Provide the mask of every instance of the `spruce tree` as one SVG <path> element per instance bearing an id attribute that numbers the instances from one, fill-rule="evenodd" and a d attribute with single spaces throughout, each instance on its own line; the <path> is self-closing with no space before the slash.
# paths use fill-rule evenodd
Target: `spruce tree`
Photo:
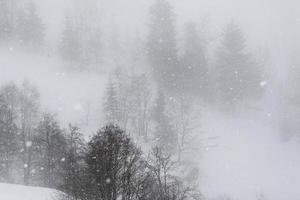
<path id="1" fill-rule="evenodd" d="M 261 89 L 260 85 L 261 79 L 261 74 L 253 58 L 250 54 L 246 52 L 246 44 L 244 35 L 241 30 L 239 26 L 233 22 L 230 22 L 225 28 L 223 34 L 223 38 L 221 42 L 221 45 L 218 51 L 217 60 L 216 70 L 218 94 L 219 99 L 225 107 L 232 109 L 239 103 L 247 99 L 254 99 L 261 94 Z"/>
<path id="2" fill-rule="evenodd" d="M 70 67 L 76 70 L 80 70 L 81 69 L 80 62 L 82 58 L 82 53 L 80 41 L 79 33 L 77 29 L 73 20 L 67 17 L 65 20 L 64 28 L 60 45 L 60 52 L 62 59 L 68 63 L 69 67 Z"/>
<path id="3" fill-rule="evenodd" d="M 174 22 L 174 15 L 173 8 L 167 0 L 157 0 L 151 8 L 150 12 L 151 16 L 151 22 L 150 20 L 147 48 L 148 57 L 153 74 L 160 86 L 168 90 L 173 91 L 178 89 L 178 76 L 179 78 L 178 64 L 176 38 L 176 34 Z"/>
<path id="4" fill-rule="evenodd" d="M 106 91 L 105 101 L 104 102 L 103 109 L 105 116 L 105 122 L 109 124 L 109 123 L 114 124 L 119 124 L 121 119 L 121 115 L 118 98 L 117 91 L 115 86 L 111 78 L 110 77 L 109 82 Z"/>
<path id="5" fill-rule="evenodd" d="M 28 42 L 30 46 L 30 47 L 34 48 L 38 47 L 42 45 L 44 41 L 45 31 L 45 29 L 41 19 L 37 12 L 37 9 L 35 4 L 34 3 L 30 3 L 28 6 L 27 26 L 28 30 L 27 36 L 28 38 Z"/>
<path id="6" fill-rule="evenodd" d="M 36 6 L 33 2 L 32 2 L 27 5 L 27 6 L 25 10 L 19 10 L 16 22 L 16 34 L 18 41 L 20 44 L 33 50 L 38 50 L 42 45 L 44 41 L 45 33 L 45 28 L 43 24 L 42 20 L 38 14 Z"/>
<path id="7" fill-rule="evenodd" d="M 199 33 L 194 23 L 190 23 L 186 25 L 184 41 L 183 54 L 181 58 L 180 68 L 182 72 L 181 75 L 181 88 L 183 94 L 192 95 L 192 96 L 197 95 L 203 97 L 207 96 L 208 76 L 208 71 L 205 48 L 205 41 L 203 37 Z"/>
<path id="8" fill-rule="evenodd" d="M 4 41 L 8 39 L 12 36 L 13 26 L 10 19 L 11 19 L 11 12 L 9 8 L 9 0 L 0 0 L 0 41 Z"/>

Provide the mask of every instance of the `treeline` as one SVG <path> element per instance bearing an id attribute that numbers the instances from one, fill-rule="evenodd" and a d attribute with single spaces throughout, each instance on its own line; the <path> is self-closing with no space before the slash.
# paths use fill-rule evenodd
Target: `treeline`
<path id="1" fill-rule="evenodd" d="M 32 2 L 27 3 L 23 2 L 6 0 L 0 0 L 0 44 L 9 45 L 12 51 L 14 46 L 20 46 L 35 51 L 40 49 L 44 42 L 46 30 L 41 18 L 38 13 L 36 5 Z"/>
<path id="2" fill-rule="evenodd" d="M 259 99 L 263 93 L 263 89 L 260 84 L 263 80 L 263 72 L 262 63 L 258 63 L 252 54 L 248 52 L 244 34 L 239 26 L 233 21 L 225 26 L 215 49 L 213 49 L 214 54 L 209 53 L 212 49 L 209 44 L 208 36 L 204 34 L 205 30 L 199 28 L 198 23 L 191 22 L 187 24 L 183 30 L 183 45 L 179 46 L 177 39 L 178 35 L 176 24 L 174 11 L 170 3 L 166 0 L 157 0 L 152 6 L 150 12 L 150 21 L 149 32 L 147 40 L 147 55 L 149 63 L 151 67 L 153 76 L 158 83 L 159 87 L 164 89 L 173 96 L 180 95 L 187 98 L 196 97 L 210 103 L 214 102 L 218 105 L 223 107 L 227 110 L 234 110 L 238 105 Z"/>
<path id="3" fill-rule="evenodd" d="M 133 68 L 137 71 L 148 71 L 159 87 L 172 93 L 199 97 L 209 102 L 216 101 L 221 104 L 232 107 L 239 103 L 260 97 L 263 91 L 260 83 L 264 80 L 262 66 L 247 49 L 245 37 L 240 27 L 234 22 L 229 23 L 223 30 L 222 37 L 217 41 L 210 41 L 205 33 L 205 28 L 199 28 L 199 22 L 189 22 L 182 28 L 176 27 L 175 13 L 170 3 L 166 0 L 156 0 L 150 9 L 148 27 L 146 36 L 141 35 L 124 37 L 116 24 L 110 23 L 110 27 L 105 27 L 101 22 L 100 12 L 97 3 L 78 5 L 66 12 L 63 27 L 59 32 L 59 40 L 55 41 L 57 53 L 65 63 L 66 67 L 73 70 L 103 70 L 105 65 L 113 68 L 120 67 L 127 69 Z M 7 42 L 12 41 L 26 47 L 37 48 L 43 45 L 48 30 L 38 12 L 35 3 L 28 3 L 5 0 L 0 0 L 0 42 Z M 216 48 L 208 45 L 212 42 L 217 43 Z M 179 45 L 178 38 L 179 34 L 183 44 Z M 210 52 L 215 52 L 212 56 Z"/>
<path id="4" fill-rule="evenodd" d="M 75 199 L 110 199 L 115 200 L 120 198 L 125 199 L 198 199 L 202 196 L 197 190 L 197 178 L 185 177 L 178 176 L 179 165 L 172 158 L 170 153 L 162 146 L 154 147 L 148 154 L 143 152 L 125 132 L 116 125 L 109 125 L 99 130 L 87 143 L 78 127 L 70 124 L 67 130 L 62 128 L 54 115 L 47 113 L 42 113 L 39 106 L 39 94 L 36 88 L 25 81 L 20 88 L 13 83 L 2 86 L 0 90 L 0 182 L 19 183 L 27 185 L 41 186 L 58 189 L 65 192 Z"/>
<path id="5" fill-rule="evenodd" d="M 42 114 L 39 104 L 39 93 L 37 89 L 29 83 L 25 81 L 20 88 L 12 83 L 2 86 L 0 92 L 0 149 L 1 159 L 0 172 L 1 182 L 20 183 L 27 185 L 41 185 L 50 187 L 57 184 L 54 181 L 60 182 L 60 175 L 57 173 L 62 165 L 61 159 L 66 156 L 66 132 L 60 126 L 53 114 L 47 113 Z"/>
<path id="6" fill-rule="evenodd" d="M 205 27 L 200 27 L 198 22 L 189 22 L 181 28 L 176 27 L 175 12 L 171 4 L 166 0 L 156 0 L 149 10 L 149 17 L 146 35 L 131 36 L 129 32 L 127 38 L 122 34 L 117 25 L 111 23 L 111 32 L 106 29 L 94 19 L 99 19 L 96 3 L 92 9 L 87 5 L 88 14 L 85 9 L 78 9 L 66 17 L 65 24 L 60 43 L 60 54 L 69 66 L 75 70 L 90 70 L 92 65 L 97 67 L 110 66 L 109 72 L 116 68 L 138 72 L 146 72 L 148 79 L 169 96 L 179 98 L 183 96 L 187 98 L 195 98 L 209 103 L 213 102 L 229 110 L 234 110 L 236 106 L 257 100 L 263 95 L 263 88 L 260 84 L 264 81 L 264 63 L 259 61 L 248 49 L 244 33 L 239 25 L 233 21 L 227 24 L 224 28 L 219 39 L 210 40 L 210 36 L 205 34 Z M 178 42 L 178 37 L 182 38 L 182 44 Z"/>

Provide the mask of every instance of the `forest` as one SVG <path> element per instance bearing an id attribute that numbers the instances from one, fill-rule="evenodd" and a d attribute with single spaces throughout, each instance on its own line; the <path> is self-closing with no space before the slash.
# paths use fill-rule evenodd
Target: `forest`
<path id="1" fill-rule="evenodd" d="M 236 15 L 227 16 L 214 7 L 210 14 L 218 17 L 210 17 L 202 10 L 214 4 L 203 0 L 199 2 L 190 0 L 185 3 L 174 0 L 154 0 L 143 2 L 135 0 L 131 2 L 86 0 L 61 1 L 0 0 L 0 182 L 56 189 L 64 194 L 58 200 L 237 200 L 299 199 L 300 195 L 297 188 L 300 184 L 299 129 L 300 106 L 299 86 L 300 18 L 297 8 L 298 3 L 291 0 L 291 4 L 266 1 L 267 6 L 261 11 L 257 2 L 245 1 L 246 9 L 234 1 L 224 5 L 215 0 L 216 5 L 230 12 L 233 6 Z M 252 7 L 258 10 L 257 16 L 251 12 Z M 261 13 L 268 12 L 268 18 Z M 281 13 L 276 9 L 284 9 Z"/>

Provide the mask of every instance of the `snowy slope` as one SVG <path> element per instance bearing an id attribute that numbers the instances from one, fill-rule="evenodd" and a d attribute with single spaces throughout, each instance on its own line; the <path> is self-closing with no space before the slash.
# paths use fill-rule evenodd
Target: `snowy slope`
<path id="1" fill-rule="evenodd" d="M 23 185 L 8 184 L 0 183 L 0 200 L 58 200 L 62 193 L 59 192 L 55 190 L 45 188 L 37 187 L 21 186 Z"/>
<path id="2" fill-rule="evenodd" d="M 202 153 L 202 159 L 199 164 L 202 172 L 201 181 L 201 189 L 204 195 L 213 199 L 222 199 L 229 196 L 233 199 L 253 200 L 262 195 L 268 199 L 276 200 L 295 199 L 300 199 L 300 191 L 298 187 L 300 184 L 300 175 L 299 171 L 300 165 L 300 159 L 299 154 L 300 148 L 298 140 L 281 142 L 279 133 L 267 122 L 270 115 L 253 116 L 249 115 L 245 116 L 232 117 L 218 113 L 215 113 L 211 111 L 203 116 L 202 126 L 203 130 L 203 138 L 207 138 L 215 136 L 216 140 L 208 140 L 203 143 L 207 147 L 206 151 Z"/>

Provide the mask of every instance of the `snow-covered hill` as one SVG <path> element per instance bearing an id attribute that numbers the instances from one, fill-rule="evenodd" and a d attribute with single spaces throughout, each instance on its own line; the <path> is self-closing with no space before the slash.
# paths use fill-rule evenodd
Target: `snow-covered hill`
<path id="1" fill-rule="evenodd" d="M 0 183 L 0 200 L 59 200 L 61 196 L 62 198 L 62 193 L 58 191 L 51 189 L 36 187 L 25 186 L 13 184 L 8 184 Z"/>

